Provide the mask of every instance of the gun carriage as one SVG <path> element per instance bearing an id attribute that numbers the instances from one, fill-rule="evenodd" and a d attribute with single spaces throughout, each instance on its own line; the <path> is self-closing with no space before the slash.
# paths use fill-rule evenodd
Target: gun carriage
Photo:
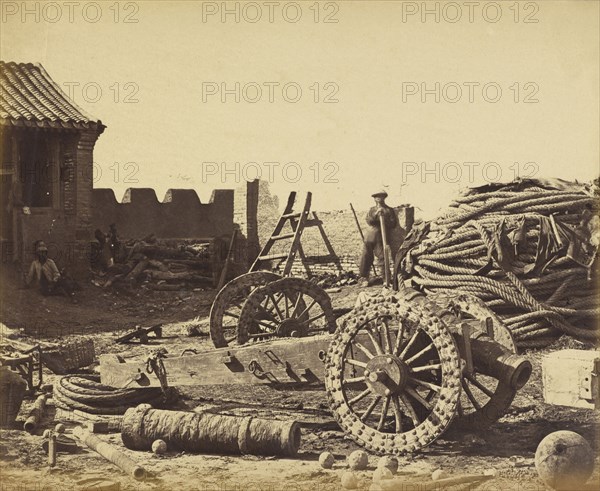
<path id="1" fill-rule="evenodd" d="M 116 355 L 101 356 L 101 383 L 116 387 L 153 387 L 231 384 L 264 384 L 290 389 L 317 384 L 324 385 L 330 410 L 343 431 L 361 446 L 376 454 L 399 454 L 415 451 L 430 444 L 444 432 L 452 422 L 481 428 L 496 421 L 506 412 L 516 393 L 527 381 L 531 373 L 531 363 L 517 354 L 511 334 L 494 313 L 474 296 L 439 293 L 428 296 L 407 287 L 367 297 L 350 312 L 337 319 L 329 296 L 323 289 L 307 280 L 280 276 L 266 271 L 254 271 L 232 280 L 216 295 L 210 314 L 210 335 L 216 349 L 200 353 L 186 349 L 181 356 L 155 356 L 147 362 L 126 363 Z"/>

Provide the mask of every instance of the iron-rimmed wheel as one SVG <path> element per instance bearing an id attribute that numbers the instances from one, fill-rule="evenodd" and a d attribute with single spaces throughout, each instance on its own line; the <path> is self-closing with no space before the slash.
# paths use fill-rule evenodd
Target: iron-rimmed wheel
<path id="1" fill-rule="evenodd" d="M 506 412 L 514 400 L 517 390 L 507 382 L 479 372 L 474 368 L 472 373 L 467 373 L 464 366 L 461 378 L 462 392 L 458 409 L 458 417 L 454 424 L 468 428 L 484 429 L 502 417 Z M 516 353 L 516 347 L 511 333 L 498 316 L 479 298 L 468 294 L 456 294 L 446 292 L 430 296 L 433 301 L 450 309 L 461 319 L 473 319 L 490 322 L 494 341 L 500 344 L 512 353 Z"/>
<path id="2" fill-rule="evenodd" d="M 326 387 L 330 407 L 340 427 L 358 444 L 377 454 L 400 454 L 417 450 L 428 445 L 443 433 L 454 417 L 460 394 L 460 360 L 453 336 L 436 317 L 413 306 L 394 295 L 373 298 L 356 308 L 336 333 L 328 351 L 326 362 Z"/>
<path id="3" fill-rule="evenodd" d="M 284 278 L 257 289 L 249 296 L 242 309 L 239 320 L 237 340 L 239 344 L 273 339 L 279 337 L 304 337 L 308 335 L 335 331 L 336 323 L 330 298 L 322 288 L 301 278 Z"/>
<path id="4" fill-rule="evenodd" d="M 256 271 L 241 275 L 227 283 L 217 294 L 214 298 L 210 313 L 210 336 L 213 343 L 216 348 L 226 347 L 237 339 L 237 332 L 238 324 L 242 308 L 244 303 L 252 291 L 271 282 L 281 279 L 280 275 L 266 271 Z"/>

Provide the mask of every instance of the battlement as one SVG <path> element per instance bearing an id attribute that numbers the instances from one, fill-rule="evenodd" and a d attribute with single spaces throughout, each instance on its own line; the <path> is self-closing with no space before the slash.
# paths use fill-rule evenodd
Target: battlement
<path id="1" fill-rule="evenodd" d="M 150 188 L 130 188 L 126 190 L 121 201 L 117 201 L 113 189 L 99 188 L 92 191 L 92 228 L 107 231 L 110 224 L 115 223 L 120 236 L 132 238 L 141 238 L 153 233 L 160 238 L 194 238 L 230 235 L 233 229 L 233 190 L 214 190 L 208 203 L 202 203 L 194 189 L 168 189 L 162 202 L 158 200 L 155 190 Z"/>

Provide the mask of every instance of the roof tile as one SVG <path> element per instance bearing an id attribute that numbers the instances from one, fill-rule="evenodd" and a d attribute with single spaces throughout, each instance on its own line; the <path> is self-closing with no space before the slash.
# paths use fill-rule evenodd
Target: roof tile
<path id="1" fill-rule="evenodd" d="M 0 61 L 0 126 L 15 126 L 55 128 L 97 129 L 101 132 L 105 128 L 101 121 L 88 114 L 74 103 L 51 78 L 41 64 L 5 62 Z"/>

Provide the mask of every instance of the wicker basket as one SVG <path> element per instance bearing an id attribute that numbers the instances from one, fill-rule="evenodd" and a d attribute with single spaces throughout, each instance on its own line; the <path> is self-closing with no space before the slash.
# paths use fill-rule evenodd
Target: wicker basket
<path id="1" fill-rule="evenodd" d="M 90 366 L 95 360 L 95 353 L 93 339 L 83 338 L 82 339 L 70 341 L 52 349 L 43 349 L 41 357 L 43 364 L 56 374 L 63 375 L 70 373 L 82 367 Z"/>
<path id="2" fill-rule="evenodd" d="M 13 425 L 19 412 L 27 387 L 27 385 L 24 379 L 8 367 L 1 366 L 0 369 L 0 427 L 9 427 Z"/>

